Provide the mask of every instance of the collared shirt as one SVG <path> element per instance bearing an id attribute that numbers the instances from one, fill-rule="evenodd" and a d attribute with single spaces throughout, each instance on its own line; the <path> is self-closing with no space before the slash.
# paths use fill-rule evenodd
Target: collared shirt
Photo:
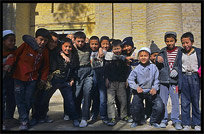
<path id="1" fill-rule="evenodd" d="M 197 72 L 198 70 L 198 64 L 196 52 L 195 51 L 189 55 L 187 53 L 183 53 L 182 56 L 182 72 Z"/>
<path id="2" fill-rule="evenodd" d="M 140 64 L 139 65 L 135 67 L 135 68 L 130 74 L 128 78 L 128 81 L 129 85 L 131 88 L 136 90 L 139 86 L 140 87 L 143 89 L 143 92 L 148 92 L 153 88 L 157 90 L 159 90 L 159 82 L 158 78 L 159 76 L 159 72 L 156 66 L 157 65 L 151 64 L 146 65 L 148 66 L 144 66 Z"/>

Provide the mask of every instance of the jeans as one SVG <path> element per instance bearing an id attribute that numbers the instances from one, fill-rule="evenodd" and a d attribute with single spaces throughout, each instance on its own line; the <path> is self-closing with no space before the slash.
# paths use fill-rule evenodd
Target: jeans
<path id="1" fill-rule="evenodd" d="M 150 117 L 150 124 L 153 123 L 160 123 L 164 116 L 164 105 L 159 95 L 157 94 L 153 96 L 151 94 L 147 93 L 146 94 L 140 93 L 135 93 L 132 101 L 130 111 L 134 121 L 138 123 L 139 123 L 144 120 L 145 114 L 144 104 L 143 101 L 144 99 L 148 101 L 150 104 L 152 111 Z"/>
<path id="2" fill-rule="evenodd" d="M 194 126 L 201 125 L 201 113 L 199 109 L 199 105 L 200 91 L 199 78 L 197 74 L 189 75 L 187 75 L 183 74 L 182 84 L 183 86 L 181 92 L 181 110 L 182 124 L 185 125 L 190 125 Z M 191 122 L 190 113 L 190 104 L 192 104 L 192 120 Z"/>
<path id="3" fill-rule="evenodd" d="M 32 81 L 23 81 L 15 79 L 14 80 L 14 92 L 17 106 L 19 115 L 19 118 L 20 122 L 28 122 L 29 120 L 29 112 L 31 108 L 32 104 L 32 98 L 35 88 L 36 84 L 36 80 Z"/>
<path id="4" fill-rule="evenodd" d="M 103 119 L 107 118 L 107 90 L 105 86 L 104 71 L 104 67 L 100 68 L 98 68 L 94 69 L 93 83 L 93 87 L 92 100 L 93 98 L 92 111 L 91 109 L 92 114 L 96 117 L 98 116 L 100 110 L 100 115 L 101 119 Z"/>
<path id="5" fill-rule="evenodd" d="M 4 107 L 3 107 L 5 111 L 4 112 L 4 117 L 2 118 L 9 118 L 9 119 L 13 118 L 16 106 L 15 98 L 14 93 L 14 79 L 10 77 L 5 77 L 3 80 L 3 99 L 4 97 L 3 101 Z"/>
<path id="6" fill-rule="evenodd" d="M 176 89 L 176 85 L 165 85 L 161 84 L 160 87 L 160 96 L 165 106 L 165 112 L 164 119 L 162 121 L 163 123 L 167 123 L 168 121 L 168 117 L 167 104 L 169 96 L 170 93 L 170 95 L 172 104 L 171 115 L 171 120 L 173 124 L 178 122 L 182 122 L 179 119 L 180 112 L 179 107 L 179 102 L 178 89 Z"/>
<path id="7" fill-rule="evenodd" d="M 82 120 L 88 120 L 90 117 L 90 111 L 91 97 L 91 93 L 93 81 L 93 72 L 91 67 L 80 67 L 78 71 L 78 78 L 76 82 L 76 93 L 75 91 L 76 99 L 76 105 L 78 114 L 82 117 Z M 82 111 L 81 108 L 81 103 L 82 105 Z M 82 100 L 83 98 L 83 102 L 82 104 Z"/>

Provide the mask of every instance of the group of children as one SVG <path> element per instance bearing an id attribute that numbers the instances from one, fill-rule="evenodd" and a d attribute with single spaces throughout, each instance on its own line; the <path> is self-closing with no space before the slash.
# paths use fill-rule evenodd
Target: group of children
<path id="1" fill-rule="evenodd" d="M 59 36 L 54 32 L 49 32 L 47 29 L 41 28 L 36 31 L 35 37 L 28 35 L 23 36 L 24 43 L 17 48 L 15 46 L 15 34 L 10 30 L 3 30 L 3 121 L 9 118 L 13 118 L 16 104 L 18 109 L 20 125 L 19 130 L 26 130 L 40 122 L 41 123 L 45 122 L 50 123 L 54 121 L 47 116 L 49 109 L 49 101 L 56 90 L 59 89 L 62 95 L 64 103 L 64 120 L 73 120 L 74 127 L 87 127 L 89 123 L 94 123 L 98 118 L 98 114 L 103 122 L 109 126 L 113 126 L 118 122 L 117 117 L 122 120 L 132 123 L 130 127 L 136 127 L 139 125 L 145 124 L 147 119 L 150 118 L 150 125 L 156 128 L 165 128 L 168 123 L 168 116 L 167 105 L 169 94 L 172 102 L 171 119 L 174 127 L 178 130 L 189 130 L 191 125 L 196 130 L 200 130 L 201 120 L 199 106 L 201 67 L 201 49 L 192 46 L 194 42 L 193 34 L 189 32 L 183 34 L 181 38 L 182 47 L 176 46 L 177 36 L 176 32 L 166 32 L 164 38 L 166 46 L 160 50 L 153 41 L 149 47 L 142 47 L 139 51 L 135 48 L 131 37 L 127 37 L 122 41 L 118 39 L 110 40 L 108 36 L 103 36 L 99 39 L 97 36 L 93 36 L 89 39 L 89 43 L 85 43 L 87 38 L 84 32 L 77 32 L 59 41 Z M 180 113 L 179 102 L 179 93 L 181 93 L 181 121 L 179 118 Z M 192 102 L 192 122 L 190 116 L 190 105 Z M 32 119 L 29 119 L 29 113 L 32 108 Z M 3 130 L 9 129 L 3 123 Z"/>

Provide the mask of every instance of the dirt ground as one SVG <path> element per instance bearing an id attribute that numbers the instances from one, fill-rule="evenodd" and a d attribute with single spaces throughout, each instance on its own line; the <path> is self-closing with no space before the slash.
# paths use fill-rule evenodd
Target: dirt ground
<path id="1" fill-rule="evenodd" d="M 54 122 L 52 123 L 40 123 L 33 127 L 28 130 L 31 131 L 44 131 L 42 132 L 51 131 L 96 131 L 141 131 L 178 131 L 171 125 L 172 123 L 170 120 L 167 127 L 165 128 L 161 128 L 157 129 L 150 126 L 149 125 L 149 120 L 147 120 L 147 123 L 141 126 L 139 126 L 135 128 L 130 128 L 131 123 L 127 123 L 123 121 L 119 121 L 115 126 L 111 127 L 104 124 L 103 124 L 101 120 L 99 120 L 93 124 L 89 124 L 88 127 L 84 128 L 73 127 L 72 122 L 73 121 L 64 121 L 63 118 L 63 102 L 62 97 L 59 90 L 57 90 L 51 99 L 50 104 L 48 115 L 50 118 L 54 120 Z M 15 119 L 7 120 L 7 124 L 9 127 L 11 132 L 12 131 L 18 131 L 19 126 L 18 117 L 17 109 L 14 116 Z M 169 101 L 168 104 L 168 112 L 171 111 L 171 101 Z M 195 132 L 193 129 L 191 130 Z M 169 113 L 170 116 L 170 112 Z"/>

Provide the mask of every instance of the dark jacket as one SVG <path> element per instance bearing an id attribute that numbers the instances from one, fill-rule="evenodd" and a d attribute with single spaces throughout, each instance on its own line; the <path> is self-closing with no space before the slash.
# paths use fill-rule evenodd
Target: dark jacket
<path id="1" fill-rule="evenodd" d="M 109 81 L 115 81 L 122 82 L 126 82 L 127 77 L 128 73 L 128 67 L 124 61 L 120 60 L 113 60 L 109 61 L 106 61 L 105 66 L 105 78 L 108 78 Z"/>
<path id="2" fill-rule="evenodd" d="M 158 67 L 159 71 L 159 80 L 161 84 L 177 84 L 178 82 L 178 76 L 174 78 L 171 78 L 170 75 L 170 70 L 168 62 L 167 53 L 167 47 L 163 48 L 162 48 L 158 56 L 156 57 L 161 56 L 162 56 L 164 60 L 164 62 L 163 63 L 159 63 L 157 60 L 157 57 L 156 60 L 156 66 Z M 178 54 L 180 50 L 181 52 L 181 47 L 177 46 L 178 48 L 178 52 L 176 58 L 174 62 L 173 69 L 175 69 L 178 73 Z"/>
<path id="3" fill-rule="evenodd" d="M 178 78 L 178 84 L 179 90 L 181 90 L 183 86 L 182 85 L 183 76 L 182 73 L 182 54 L 184 53 L 184 49 L 180 49 L 182 50 L 178 53 L 178 60 L 179 58 L 178 63 L 178 71 L 179 75 L 178 73 L 179 80 Z M 201 49 L 199 48 L 193 47 L 195 50 L 197 57 L 198 65 L 198 69 L 200 67 L 201 63 Z M 200 80 L 199 83 L 200 85 Z"/>

